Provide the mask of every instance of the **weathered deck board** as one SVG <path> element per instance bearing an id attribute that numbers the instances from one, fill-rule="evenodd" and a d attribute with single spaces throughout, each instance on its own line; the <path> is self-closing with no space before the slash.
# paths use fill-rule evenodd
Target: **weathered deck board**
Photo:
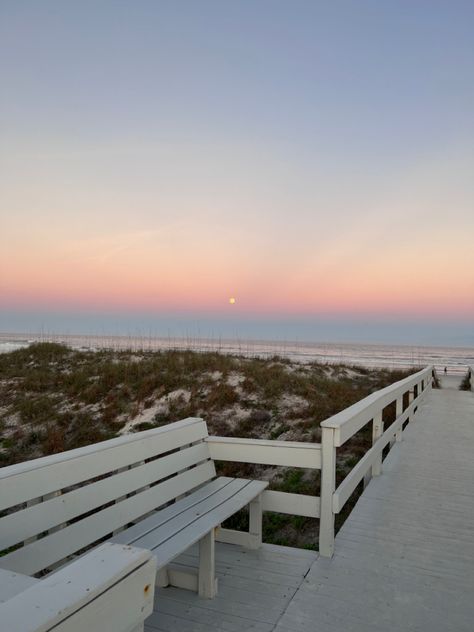
<path id="1" fill-rule="evenodd" d="M 227 632 L 249 630 L 256 632 L 270 632 L 275 626 L 317 556 L 314 552 L 269 545 L 264 545 L 258 550 L 246 550 L 239 546 L 217 543 L 216 548 L 216 567 L 219 580 L 219 594 L 214 600 L 202 599 L 192 592 L 170 587 L 157 590 L 155 601 L 155 613 L 147 620 L 145 629 L 149 632 L 163 631 L 170 632 L 199 632 L 207 630 L 211 632 Z M 178 563 L 188 566 L 197 567 L 197 547 L 192 547 L 186 554 L 178 558 Z"/>
<path id="2" fill-rule="evenodd" d="M 335 556 L 331 559 L 320 558 L 313 552 L 268 545 L 257 551 L 249 551 L 237 546 L 221 544 L 217 546 L 216 558 L 219 592 L 215 600 L 205 600 L 190 592 L 172 588 L 157 590 L 154 614 L 146 621 L 146 632 L 237 632 L 249 630 L 256 632 L 379 632 L 386 630 L 393 632 L 472 632 L 474 617 L 474 461 L 474 393 L 456 391 L 454 380 L 447 380 L 448 389 L 432 392 L 407 430 L 401 443 L 395 445 L 385 462 L 382 475 L 372 480 L 336 539 Z M 193 548 L 178 559 L 182 565 L 197 566 L 197 548 Z"/>
<path id="3" fill-rule="evenodd" d="M 474 617 L 474 466 L 474 393 L 457 391 L 451 379 L 447 389 L 432 392 L 413 423 L 407 429 L 402 443 L 395 446 L 384 464 L 384 473 L 372 481 L 361 497 L 336 539 L 335 555 L 331 560 L 319 558 L 298 590 L 275 629 L 279 632 L 330 631 L 342 630 L 363 631 L 472 632 Z"/>

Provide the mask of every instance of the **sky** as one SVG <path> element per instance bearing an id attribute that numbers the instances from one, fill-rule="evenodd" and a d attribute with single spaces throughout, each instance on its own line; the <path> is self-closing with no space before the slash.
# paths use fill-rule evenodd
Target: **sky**
<path id="1" fill-rule="evenodd" d="M 474 2 L 457 0 L 250 0 L 56 1 L 0 0 L 0 331 L 32 332 L 193 334 L 339 341 L 474 344 L 474 37 Z"/>

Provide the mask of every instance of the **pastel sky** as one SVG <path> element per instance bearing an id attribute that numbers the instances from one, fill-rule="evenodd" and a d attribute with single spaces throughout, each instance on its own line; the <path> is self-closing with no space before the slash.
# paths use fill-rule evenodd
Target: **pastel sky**
<path id="1" fill-rule="evenodd" d="M 287 336 L 314 339 L 460 343 L 473 343 L 474 280 L 474 3 L 469 0 L 244 0 L 30 1 L 0 0 L 0 331 L 36 331 L 41 327 L 77 333 L 118 332 L 153 328 L 153 333 L 178 335 L 197 328 L 205 335 Z"/>

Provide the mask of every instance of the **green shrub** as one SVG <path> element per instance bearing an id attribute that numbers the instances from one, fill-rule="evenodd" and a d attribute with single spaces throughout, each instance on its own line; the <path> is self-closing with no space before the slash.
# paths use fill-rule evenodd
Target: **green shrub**
<path id="1" fill-rule="evenodd" d="M 459 390 L 466 391 L 470 391 L 472 387 L 472 376 L 470 371 L 468 371 L 464 377 L 459 387 Z"/>

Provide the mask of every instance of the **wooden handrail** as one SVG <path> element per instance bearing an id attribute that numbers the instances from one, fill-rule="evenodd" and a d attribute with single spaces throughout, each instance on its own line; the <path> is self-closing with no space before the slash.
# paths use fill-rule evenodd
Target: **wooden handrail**
<path id="1" fill-rule="evenodd" d="M 290 441 L 264 440 L 244 438 L 209 436 L 206 441 L 209 446 L 211 458 L 217 460 L 236 462 L 316 469 L 321 469 L 321 444 Z"/>
<path id="2" fill-rule="evenodd" d="M 321 451 L 321 478 L 319 550 L 321 556 L 332 557 L 334 550 L 335 518 L 361 481 L 381 473 L 382 465 L 382 451 L 389 444 L 401 441 L 404 424 L 414 416 L 426 392 L 432 385 L 434 366 L 428 366 L 417 373 L 376 392 L 321 423 L 322 432 Z M 336 489 L 335 471 L 336 463 L 336 450 L 369 422 L 372 422 L 372 446 Z M 396 401 L 396 419 L 385 432 L 382 414 L 385 407 Z M 408 394 L 408 407 L 403 411 L 404 396 Z"/>
<path id="3" fill-rule="evenodd" d="M 382 469 L 382 451 L 389 444 L 401 441 L 403 428 L 407 421 L 413 418 L 427 390 L 432 384 L 435 367 L 429 366 L 414 374 L 372 394 L 321 423 L 322 440 L 320 444 L 228 437 L 211 436 L 206 439 L 212 459 L 223 461 L 316 469 L 321 469 L 321 486 L 320 497 L 271 491 L 263 492 L 263 510 L 320 517 L 320 555 L 332 556 L 334 548 L 334 524 L 335 518 L 361 481 L 380 474 Z M 369 422 L 372 422 L 372 446 L 336 489 L 336 450 Z M 385 432 L 382 415 L 384 408 L 393 402 L 396 402 L 396 419 Z M 405 395 L 408 397 L 408 407 L 403 411 Z"/>
<path id="4" fill-rule="evenodd" d="M 358 402 L 329 418 L 321 423 L 321 428 L 330 428 L 334 429 L 335 439 L 335 445 L 338 447 L 342 446 L 346 441 L 371 420 L 376 413 L 394 401 L 401 395 L 411 389 L 422 381 L 430 379 L 433 367 L 429 366 L 416 373 L 370 395 Z"/>

